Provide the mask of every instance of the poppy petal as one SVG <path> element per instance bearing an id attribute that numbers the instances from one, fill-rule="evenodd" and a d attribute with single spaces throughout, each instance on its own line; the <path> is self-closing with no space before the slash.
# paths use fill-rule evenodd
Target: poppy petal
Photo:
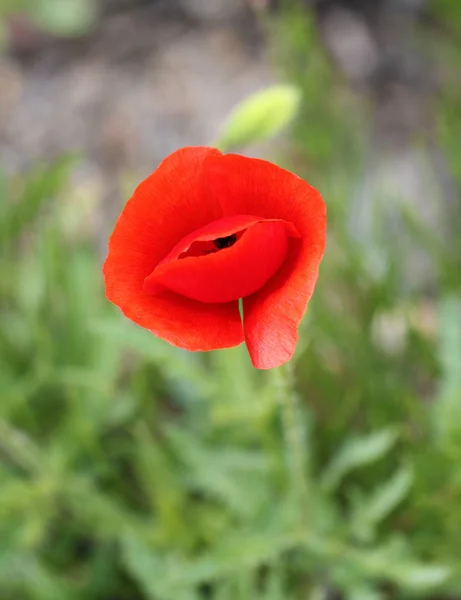
<path id="1" fill-rule="evenodd" d="M 312 255 L 309 242 L 294 240 L 289 255 L 280 271 L 263 287 L 254 294 L 243 299 L 243 312 L 245 339 L 252 362 L 255 367 L 262 369 L 270 369 L 281 365 L 290 360 L 295 350 L 298 337 L 298 327 L 314 290 L 317 278 L 320 259 Z"/>
<path id="2" fill-rule="evenodd" d="M 210 155 L 204 161 L 205 177 L 213 197 L 217 198 L 222 208 L 223 216 L 239 214 L 254 215 L 265 218 L 280 219 L 293 223 L 302 237 L 310 237 L 313 244 L 323 248 L 325 238 L 326 218 L 325 205 L 318 191 L 298 176 L 268 161 L 234 154 Z"/>
<path id="3" fill-rule="evenodd" d="M 326 207 L 318 191 L 297 176 L 266 161 L 235 155 L 216 156 L 206 158 L 204 167 L 208 184 L 213 195 L 219 199 L 224 215 L 235 213 L 256 214 L 263 217 L 279 219 L 293 223 L 302 237 L 302 241 L 293 240 L 290 253 L 282 268 L 258 291 L 243 300 L 243 306 L 245 338 L 254 367 L 266 369 L 276 367 L 288 361 L 294 352 L 298 336 L 297 330 L 315 286 L 320 262 L 324 251 L 326 239 Z"/>
<path id="4" fill-rule="evenodd" d="M 238 301 L 218 304 L 208 304 L 192 300 L 172 292 L 167 291 L 162 294 L 154 296 L 142 292 L 134 294 L 132 303 L 129 302 L 129 296 L 125 295 L 122 311 L 125 315 L 139 325 L 149 330 L 155 335 L 178 347 L 191 351 L 207 351 L 237 346 L 244 341 L 244 336 Z"/>
<path id="5" fill-rule="evenodd" d="M 191 350 L 207 350 L 235 346 L 243 341 L 243 332 L 237 302 L 215 305 L 199 303 L 169 292 L 154 297 L 143 292 L 143 281 L 179 240 L 208 223 L 220 218 L 222 214 L 219 204 L 210 198 L 204 181 L 203 164 L 207 157 L 220 155 L 219 151 L 207 148 L 184 148 L 167 157 L 153 174 L 140 184 L 121 213 L 109 242 L 109 252 L 103 268 L 108 299 L 118 306 L 127 317 L 173 344 Z"/>
<path id="6" fill-rule="evenodd" d="M 228 302 L 252 294 L 263 286 L 279 269 L 285 260 L 289 246 L 289 236 L 299 237 L 293 225 L 279 220 L 263 220 L 243 215 L 236 215 L 212 223 L 183 240 L 153 272 L 144 282 L 144 290 L 149 293 L 156 293 L 166 288 L 192 299 L 207 303 Z M 215 240 L 225 240 L 233 237 L 231 246 L 209 252 L 200 256 L 183 256 L 194 243 Z"/>
<path id="7" fill-rule="evenodd" d="M 204 177 L 203 166 L 205 159 L 212 156 L 220 156 L 219 151 L 202 147 L 191 147 L 178 150 L 166 158 L 152 174 L 139 185 L 121 213 L 109 241 L 109 262 L 116 261 L 121 270 L 129 271 L 131 265 L 143 262 L 146 271 L 144 277 L 148 275 L 153 269 L 168 253 L 176 243 L 187 235 L 208 223 L 223 216 L 219 204 L 210 197 Z"/>

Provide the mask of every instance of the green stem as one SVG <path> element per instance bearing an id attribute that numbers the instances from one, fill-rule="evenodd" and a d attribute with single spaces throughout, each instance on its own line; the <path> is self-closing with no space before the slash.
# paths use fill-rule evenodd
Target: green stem
<path id="1" fill-rule="evenodd" d="M 279 399 L 281 407 L 289 474 L 299 510 L 303 520 L 307 515 L 307 506 L 309 497 L 307 481 L 307 465 L 306 446 L 307 442 L 305 434 L 303 416 L 298 395 L 294 389 L 294 373 L 292 364 L 288 363 L 277 370 L 279 378 Z"/>

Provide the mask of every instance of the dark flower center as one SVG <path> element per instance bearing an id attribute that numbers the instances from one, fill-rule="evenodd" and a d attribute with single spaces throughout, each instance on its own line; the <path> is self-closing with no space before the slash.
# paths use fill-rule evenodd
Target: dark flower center
<path id="1" fill-rule="evenodd" d="M 227 237 L 218 238 L 213 241 L 214 246 L 219 250 L 230 247 L 235 244 L 237 240 L 237 235 L 235 234 L 231 234 L 233 235 L 225 236 Z"/>

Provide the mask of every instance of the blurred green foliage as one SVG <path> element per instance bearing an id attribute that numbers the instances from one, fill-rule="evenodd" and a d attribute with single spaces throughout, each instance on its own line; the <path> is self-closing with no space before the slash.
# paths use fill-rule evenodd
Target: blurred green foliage
<path id="1" fill-rule="evenodd" d="M 98 0 L 0 0 L 0 29 L 3 20 L 13 15 L 25 15 L 45 31 L 58 36 L 69 37 L 82 35 L 90 29 L 95 22 L 99 11 Z"/>
<path id="2" fill-rule="evenodd" d="M 7 600 L 327 600 L 337 593 L 348 600 L 408 599 L 461 596 L 461 238 L 454 236 L 448 251 L 414 214 L 404 219 L 412 244 L 428 255 L 437 272 L 437 290 L 429 295 L 405 288 L 406 266 L 389 239 L 385 267 L 379 274 L 370 270 L 366 252 L 350 232 L 348 203 L 363 161 L 363 107 L 353 99 L 347 116 L 331 91 L 336 88 L 333 72 L 317 41 L 313 26 L 298 14 L 289 14 L 281 21 L 279 57 L 304 98 L 293 135 L 294 168 L 321 188 L 329 210 L 329 242 L 317 290 L 302 328 L 293 383 L 279 370 L 263 373 L 252 370 L 244 348 L 202 355 L 186 353 L 170 346 L 125 320 L 104 298 L 100 258 L 87 238 L 69 239 L 57 201 L 73 164 L 66 159 L 51 167 L 38 167 L 25 178 L 1 178 L 0 238 L 0 598 Z M 437 127 L 442 148 L 459 176 L 461 117 L 453 89 L 440 98 Z M 302 442 L 296 458 L 287 453 L 282 407 L 293 393 L 299 399 L 300 411 L 287 429 L 297 427 Z M 461 197 L 461 178 L 454 182 Z"/>

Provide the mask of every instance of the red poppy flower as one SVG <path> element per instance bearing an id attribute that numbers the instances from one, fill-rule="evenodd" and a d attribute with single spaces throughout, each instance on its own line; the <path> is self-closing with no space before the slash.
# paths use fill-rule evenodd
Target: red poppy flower
<path id="1" fill-rule="evenodd" d="M 231 154 L 225 155 L 214 149 L 202 147 L 189 147 L 178 150 L 164 160 L 155 172 L 140 184 L 122 211 L 109 242 L 109 252 L 104 267 L 107 297 L 129 318 L 174 345 L 193 351 L 205 351 L 235 346 L 245 341 L 254 366 L 265 369 L 279 366 L 291 358 L 297 342 L 297 329 L 314 289 L 325 244 L 326 222 L 325 206 L 318 192 L 298 177 L 266 161 Z M 243 304 L 243 318 L 239 310 L 239 298 Z"/>

